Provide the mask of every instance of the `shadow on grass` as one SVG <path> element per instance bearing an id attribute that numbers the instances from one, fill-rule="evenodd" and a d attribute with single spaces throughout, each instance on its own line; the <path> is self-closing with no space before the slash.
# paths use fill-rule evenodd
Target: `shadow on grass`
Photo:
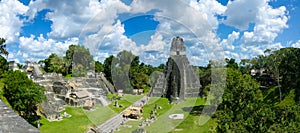
<path id="1" fill-rule="evenodd" d="M 206 105 L 198 105 L 200 106 L 185 107 L 182 108 L 183 111 L 188 112 L 189 112 L 190 115 L 196 116 L 205 115 L 209 116 L 213 116 L 213 113 L 216 111 L 217 107 L 218 106 Z M 204 109 L 203 111 L 204 107 L 206 107 L 205 111 Z"/>

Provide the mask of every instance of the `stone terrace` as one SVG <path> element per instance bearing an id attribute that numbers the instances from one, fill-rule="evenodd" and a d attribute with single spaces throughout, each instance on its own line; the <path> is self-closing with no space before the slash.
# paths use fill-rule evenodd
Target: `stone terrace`
<path id="1" fill-rule="evenodd" d="M 0 100 L 0 133 L 35 133 L 39 133 L 40 131 L 36 128 L 31 125 L 25 120 L 21 117 L 16 114 L 16 113 Z"/>

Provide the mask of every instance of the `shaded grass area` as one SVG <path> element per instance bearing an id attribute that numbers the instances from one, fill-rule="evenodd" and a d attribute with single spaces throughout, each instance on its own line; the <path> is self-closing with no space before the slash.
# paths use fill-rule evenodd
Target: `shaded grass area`
<path id="1" fill-rule="evenodd" d="M 98 106 L 97 105 L 96 110 L 92 111 L 88 111 L 81 108 L 83 107 L 66 107 L 66 110 L 61 112 L 67 112 L 67 113 L 72 115 L 72 117 L 68 118 L 64 117 L 62 121 L 57 121 L 49 122 L 46 118 L 42 117 L 41 122 L 41 126 L 40 128 L 41 132 L 52 133 L 64 132 L 65 133 L 82 133 L 87 131 L 89 127 L 94 127 L 104 122 L 116 114 L 116 113 L 107 106 L 106 107 Z"/>
<path id="2" fill-rule="evenodd" d="M 283 98 L 285 99 L 281 100 L 283 101 L 281 102 L 276 106 L 282 107 L 285 106 L 291 106 L 296 105 L 295 98 L 295 90 L 293 90 L 295 89 L 291 90 L 287 96 Z"/>
<path id="3" fill-rule="evenodd" d="M 278 86 L 273 86 L 268 89 L 263 91 L 264 93 L 264 99 L 266 103 L 273 104 L 273 105 L 281 107 L 286 106 L 291 106 L 296 105 L 295 99 L 296 95 L 295 93 L 295 89 L 288 90 L 290 91 L 288 92 L 287 90 L 285 93 L 283 87 L 282 90 L 282 101 L 280 102 L 279 90 Z"/>
<path id="4" fill-rule="evenodd" d="M 189 133 L 199 133 L 210 132 L 214 132 L 216 127 L 217 127 L 217 119 L 213 118 L 211 119 L 209 119 L 210 118 L 209 116 L 203 116 L 210 120 L 207 121 L 207 123 L 203 124 L 200 123 L 200 119 L 201 119 L 200 115 L 195 115 L 189 114 L 186 119 L 179 124 L 173 131 L 170 132 L 174 133 L 172 132 Z"/>
<path id="5" fill-rule="evenodd" d="M 150 133 L 163 132 L 189 132 L 187 133 L 194 132 L 196 133 L 201 132 L 206 132 L 213 131 L 217 124 L 215 119 L 209 119 L 211 117 L 207 116 L 203 117 L 207 117 L 208 121 L 208 122 L 203 125 L 199 125 L 200 114 L 205 104 L 205 100 L 201 98 L 190 98 L 185 101 L 183 101 L 178 104 L 169 104 L 169 101 L 165 98 L 150 98 L 148 105 L 145 105 L 143 109 L 143 117 L 141 120 L 129 121 L 126 124 L 131 126 L 127 127 L 122 126 L 118 132 L 126 133 L 131 132 L 137 129 L 142 128 L 146 130 L 146 131 Z M 150 116 L 150 112 L 155 106 L 156 105 L 160 106 L 163 108 L 157 110 L 158 115 L 158 119 L 149 126 L 141 127 L 138 126 L 140 122 L 144 121 L 144 120 Z M 169 114 L 180 113 L 185 115 L 184 120 L 174 120 L 169 118 Z"/>
<path id="6" fill-rule="evenodd" d="M 134 95 L 126 94 L 119 100 L 117 100 L 118 104 L 118 105 L 122 105 L 123 106 L 122 108 L 113 106 L 115 105 L 115 104 L 114 100 L 109 106 L 114 112 L 119 113 L 121 112 L 128 107 L 138 100 L 144 96 L 142 95 Z"/>

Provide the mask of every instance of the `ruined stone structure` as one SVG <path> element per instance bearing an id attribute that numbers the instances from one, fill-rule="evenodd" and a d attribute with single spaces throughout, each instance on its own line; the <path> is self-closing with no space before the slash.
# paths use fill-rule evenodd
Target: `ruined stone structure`
<path id="1" fill-rule="evenodd" d="M 43 74 L 39 67 L 37 63 L 26 62 L 24 69 L 30 79 L 40 86 L 42 86 L 46 88 L 45 94 L 48 100 L 43 101 L 41 105 L 42 109 L 41 108 L 41 113 L 50 121 L 60 120 L 63 118 L 59 112 L 65 109 L 65 106 L 84 106 L 87 101 L 90 102 L 90 105 L 97 105 L 107 106 L 110 102 L 107 97 L 107 94 L 111 93 L 115 93 L 116 91 L 114 87 L 105 77 L 103 73 L 97 73 L 90 71 L 88 77 L 78 77 L 70 79 L 66 79 L 60 74 L 53 73 L 49 73 Z"/>
<path id="2" fill-rule="evenodd" d="M 105 77 L 96 77 L 92 78 L 88 77 L 73 78 L 67 80 L 56 74 L 51 74 L 54 76 L 49 76 L 49 73 L 48 76 L 44 76 L 44 80 L 35 81 L 46 88 L 46 92 L 47 100 L 42 103 L 43 113 L 48 120 L 60 120 L 61 116 L 59 112 L 63 110 L 67 105 L 72 106 L 77 106 L 83 107 L 88 101 L 92 105 L 98 105 L 107 106 L 110 102 L 107 97 L 107 94 L 112 93 L 116 90 L 114 88 L 110 88 L 112 85 L 107 81 Z"/>
<path id="3" fill-rule="evenodd" d="M 194 71 L 192 66 L 190 65 L 187 57 L 186 56 L 186 48 L 184 44 L 183 39 L 179 37 L 175 37 L 172 41 L 170 51 L 170 57 L 167 62 L 163 73 L 159 77 L 151 91 L 151 96 L 166 97 L 172 101 L 180 99 L 184 99 L 188 97 L 197 97 L 199 94 L 201 85 L 199 79 L 197 75 Z"/>
<path id="4" fill-rule="evenodd" d="M 10 108 L 0 100 L 0 133 L 34 133 L 38 133 L 40 132 L 39 129 L 36 128 L 31 125 L 24 119 L 20 116 L 18 115 Z"/>
<path id="5" fill-rule="evenodd" d="M 16 62 L 14 61 L 10 61 L 9 64 L 9 70 L 13 70 L 14 71 L 19 70 L 19 68 Z"/>

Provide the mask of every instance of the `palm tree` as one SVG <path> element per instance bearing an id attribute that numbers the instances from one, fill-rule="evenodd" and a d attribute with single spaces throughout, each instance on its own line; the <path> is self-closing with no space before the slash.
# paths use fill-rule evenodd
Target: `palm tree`
<path id="1" fill-rule="evenodd" d="M 8 56 L 9 53 L 7 52 L 6 47 L 5 41 L 6 41 L 4 38 L 0 38 L 0 54 L 5 54 L 3 55 Z"/>

